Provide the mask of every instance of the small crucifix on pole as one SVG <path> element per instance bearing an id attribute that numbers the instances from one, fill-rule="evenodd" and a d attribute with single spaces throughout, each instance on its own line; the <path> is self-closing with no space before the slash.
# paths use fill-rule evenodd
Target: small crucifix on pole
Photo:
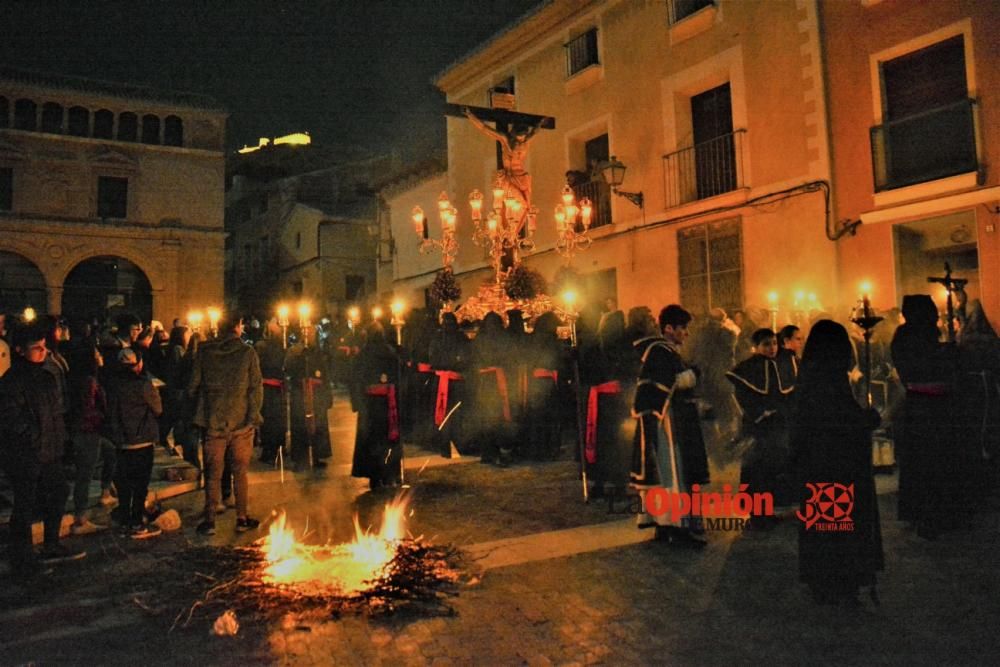
<path id="1" fill-rule="evenodd" d="M 934 283 L 941 284 L 947 292 L 946 307 L 948 342 L 954 342 L 956 338 L 956 334 L 954 322 L 955 316 L 955 308 L 953 300 L 953 294 L 964 293 L 964 288 L 968 281 L 967 279 L 953 278 L 951 274 L 951 268 L 949 263 L 945 262 L 944 266 L 946 275 L 938 277 L 935 276 L 927 277 L 928 283 Z"/>

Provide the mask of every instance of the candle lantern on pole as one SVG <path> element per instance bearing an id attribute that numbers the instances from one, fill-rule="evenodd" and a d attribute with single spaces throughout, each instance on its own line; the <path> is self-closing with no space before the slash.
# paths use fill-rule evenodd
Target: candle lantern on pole
<path id="1" fill-rule="evenodd" d="M 398 300 L 393 301 L 390 308 L 392 314 L 391 325 L 395 328 L 396 334 L 396 342 L 398 347 L 402 347 L 402 336 L 401 334 L 402 328 L 405 324 L 403 317 L 405 307 L 402 301 L 397 299 Z"/>
<path id="2" fill-rule="evenodd" d="M 862 329 L 865 352 L 865 392 L 867 408 L 871 408 L 873 403 L 871 389 L 871 339 L 875 326 L 884 319 L 876 315 L 871 306 L 870 296 L 872 287 L 870 282 L 864 281 L 860 286 L 862 294 L 860 308 L 856 308 L 851 321 Z"/>
<path id="3" fill-rule="evenodd" d="M 282 337 L 283 349 L 287 350 L 288 344 L 288 340 L 287 331 L 290 324 L 289 315 L 290 317 L 290 307 L 286 304 L 280 304 L 277 309 L 277 314 L 278 324 L 282 330 Z"/>
<path id="4" fill-rule="evenodd" d="M 284 412 L 285 430 L 284 445 L 278 449 L 278 458 L 281 480 L 284 483 L 284 470 L 283 457 L 285 451 L 290 451 L 292 438 L 291 423 L 291 378 L 288 372 L 287 359 L 288 337 L 287 333 L 290 322 L 290 307 L 284 303 L 277 305 L 276 311 L 278 324 L 282 331 L 282 343 L 285 354 L 283 358 L 283 372 L 284 380 L 282 388 Z"/>
<path id="5" fill-rule="evenodd" d="M 206 310 L 208 316 L 211 336 L 214 338 L 218 338 L 218 325 L 221 318 L 221 313 L 219 309 L 214 307 L 208 307 Z"/>
<path id="6" fill-rule="evenodd" d="M 199 310 L 193 310 L 188 313 L 187 318 L 188 323 L 195 333 L 200 333 L 200 329 L 203 321 L 203 313 Z"/>
<path id="7" fill-rule="evenodd" d="M 778 293 L 773 290 L 769 292 L 767 296 L 769 304 L 769 311 L 771 318 L 771 326 L 772 330 L 777 331 L 778 297 Z"/>
<path id="8" fill-rule="evenodd" d="M 307 331 L 311 324 L 310 318 L 312 309 L 311 304 L 306 301 L 300 301 L 297 307 L 297 311 L 299 318 L 299 325 L 304 348 L 309 346 L 309 338 Z"/>

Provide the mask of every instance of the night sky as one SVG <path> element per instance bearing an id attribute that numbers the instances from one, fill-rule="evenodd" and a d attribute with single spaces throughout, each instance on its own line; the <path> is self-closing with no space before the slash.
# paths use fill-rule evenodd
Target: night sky
<path id="1" fill-rule="evenodd" d="M 36 0 L 3 2 L 0 8 L 0 63 L 23 68 L 207 94 L 229 109 L 228 143 L 231 150 L 246 144 L 256 145 L 258 136 L 272 137 L 298 131 L 309 131 L 315 143 L 329 146 L 356 145 L 379 151 L 397 147 L 407 161 L 418 161 L 430 151 L 444 148 L 443 96 L 432 87 L 431 78 L 512 21 L 539 4 L 540 0 L 425 0 L 416 2 L 363 0 L 204 0 L 88 2 Z"/>

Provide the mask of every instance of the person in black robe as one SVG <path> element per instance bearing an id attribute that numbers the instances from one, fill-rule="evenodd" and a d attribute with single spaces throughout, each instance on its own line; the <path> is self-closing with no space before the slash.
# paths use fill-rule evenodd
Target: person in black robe
<path id="1" fill-rule="evenodd" d="M 955 399 L 957 359 L 955 345 L 939 343 L 938 310 L 929 295 L 905 295 L 902 306 L 905 323 L 898 328 L 891 343 L 892 359 L 906 393 L 894 433 L 896 440 L 896 453 L 899 466 L 898 519 L 916 524 L 918 536 L 933 540 L 950 523 L 953 513 L 965 511 L 958 502 L 958 485 L 965 480 L 961 477 L 962 464 L 954 417 L 957 407 Z"/>
<path id="2" fill-rule="evenodd" d="M 854 398 L 848 377 L 853 361 L 851 344 L 845 327 L 830 320 L 821 320 L 812 327 L 804 349 L 802 369 L 796 388 L 790 435 L 793 459 L 801 486 L 801 502 L 798 548 L 800 580 L 808 586 L 815 600 L 821 604 L 856 603 L 859 587 L 871 586 L 874 593 L 877 572 L 882 570 L 884 561 L 876 493 L 872 472 L 872 432 L 879 424 L 878 412 L 860 407 Z M 834 489 L 836 504 L 827 504 L 821 489 Z M 853 505 L 848 504 L 849 490 L 853 490 Z"/>
<path id="3" fill-rule="evenodd" d="M 262 448 L 261 461 L 270 464 L 275 464 L 279 448 L 284 447 L 286 428 L 285 401 L 284 395 L 285 387 L 284 365 L 285 355 L 280 329 L 273 319 L 265 324 L 263 337 L 253 346 L 260 360 L 261 372 L 263 379 L 263 400 L 261 412 L 264 421 L 259 432 Z"/>
<path id="4" fill-rule="evenodd" d="M 688 335 L 687 327 L 693 317 L 679 305 L 669 305 L 660 311 L 658 323 L 663 335 L 640 339 L 634 344 L 642 356 L 633 409 L 637 422 L 630 475 L 631 484 L 637 489 L 645 504 L 646 493 L 655 485 L 673 492 L 690 492 L 694 484 L 706 485 L 709 481 L 708 463 L 694 391 L 698 378 L 695 370 L 687 366 L 680 355 L 680 349 Z M 704 546 L 700 527 L 687 516 L 677 520 L 668 512 L 653 516 L 645 512 L 639 515 L 639 528 L 657 526 L 657 537 L 674 543 Z"/>
<path id="5" fill-rule="evenodd" d="M 389 487 L 399 486 L 402 482 L 402 462 L 403 450 L 400 435 L 398 396 L 398 358 L 394 349 L 386 340 L 384 330 L 379 323 L 371 323 L 366 331 L 366 341 L 352 365 L 354 393 L 358 397 L 357 406 L 358 418 L 351 476 L 369 479 L 370 488 L 374 490 L 384 486 Z"/>
<path id="6" fill-rule="evenodd" d="M 461 407 L 456 410 L 457 405 L 465 399 L 465 374 L 469 360 L 469 340 L 459 328 L 455 314 L 449 312 L 442 315 L 441 329 L 431 341 L 429 352 L 430 363 L 436 377 L 432 445 L 444 458 L 451 458 L 451 448 L 452 442 L 461 452 L 465 447 L 463 423 L 468 411 Z"/>
<path id="7" fill-rule="evenodd" d="M 585 453 L 589 478 L 593 486 L 590 497 L 614 496 L 625 492 L 628 482 L 631 451 L 626 433 L 630 407 L 630 385 L 636 381 L 629 364 L 630 350 L 626 338 L 624 314 L 620 311 L 613 311 L 603 318 L 599 329 L 595 354 L 588 357 L 585 385 L 586 407 L 585 434 Z"/>
<path id="8" fill-rule="evenodd" d="M 315 331 L 310 327 L 301 330 L 302 342 L 288 348 L 285 371 L 291 382 L 292 457 L 297 467 L 304 468 L 310 464 L 309 450 L 311 446 L 312 464 L 316 467 L 325 467 L 325 460 L 332 455 L 329 433 L 328 412 L 332 405 L 332 393 L 329 381 L 329 361 L 323 351 L 315 345 Z"/>
<path id="9" fill-rule="evenodd" d="M 505 454 L 508 463 L 516 456 L 523 457 L 527 448 L 528 436 L 528 427 L 526 409 L 527 403 L 529 370 L 526 356 L 528 352 L 528 337 L 522 311 L 514 309 L 507 312 L 507 319 L 505 351 L 506 357 L 504 362 L 511 391 L 511 408 L 515 431 L 515 435 L 511 443 L 513 450 Z"/>
<path id="10" fill-rule="evenodd" d="M 779 368 L 777 361 L 777 339 L 773 330 L 764 328 L 754 332 L 751 339 L 754 345 L 754 354 L 736 366 L 726 374 L 734 389 L 736 398 L 742 411 L 741 434 L 746 444 L 743 455 L 740 483 L 749 485 L 749 493 L 771 492 L 776 505 L 780 507 L 792 504 L 795 498 L 788 448 L 787 409 L 789 397 L 794 389 L 795 378 L 790 365 Z M 775 518 L 754 516 L 750 519 L 754 527 L 767 528 L 774 524 Z"/>
<path id="11" fill-rule="evenodd" d="M 506 337 L 502 319 L 497 313 L 489 312 L 483 319 L 482 324 L 471 346 L 471 370 L 475 378 L 474 407 L 472 419 L 466 421 L 470 438 L 480 442 L 481 462 L 496 465 L 506 465 L 512 447 L 513 427 L 511 408 L 511 388 L 504 364 L 506 358 L 505 347 Z M 505 457 L 501 458 L 501 450 L 507 453 Z"/>
<path id="12" fill-rule="evenodd" d="M 430 363 L 430 345 L 437 332 L 437 324 L 433 315 L 426 310 L 412 316 L 413 326 L 410 356 L 411 369 L 409 389 L 406 393 L 412 417 L 411 441 L 419 447 L 431 450 L 434 425 L 435 387 L 437 378 Z"/>
<path id="13" fill-rule="evenodd" d="M 527 425 L 526 457 L 536 460 L 556 460 L 561 447 L 561 419 L 559 387 L 559 377 L 563 364 L 563 344 L 557 334 L 559 320 L 555 313 L 549 311 L 537 317 L 533 331 L 528 338 L 526 359 L 528 368 L 527 387 L 527 397 L 525 403 L 525 421 Z"/>

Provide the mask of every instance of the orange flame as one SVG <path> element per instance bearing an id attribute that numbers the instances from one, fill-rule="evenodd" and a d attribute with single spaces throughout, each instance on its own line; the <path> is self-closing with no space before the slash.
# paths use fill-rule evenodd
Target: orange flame
<path id="1" fill-rule="evenodd" d="M 385 505 L 381 528 L 376 535 L 361 528 L 357 515 L 354 516 L 355 538 L 352 543 L 320 546 L 306 545 L 297 540 L 283 511 L 271 525 L 268 536 L 263 540 L 263 548 L 268 563 L 263 577 L 266 582 L 284 584 L 316 584 L 337 589 L 341 594 L 351 594 L 364 589 L 367 583 L 378 577 L 394 556 L 398 544 L 405 536 L 405 499 L 399 498 Z"/>

